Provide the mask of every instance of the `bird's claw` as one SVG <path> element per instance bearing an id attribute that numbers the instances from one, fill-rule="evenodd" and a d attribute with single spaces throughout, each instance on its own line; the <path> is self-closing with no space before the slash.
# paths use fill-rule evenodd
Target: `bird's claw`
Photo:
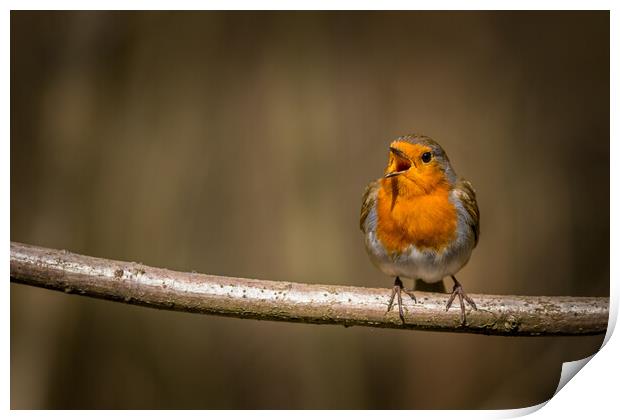
<path id="1" fill-rule="evenodd" d="M 394 298 L 397 297 L 397 300 L 399 312 L 399 316 L 403 324 L 405 324 L 405 320 L 402 302 L 402 293 L 403 291 L 413 299 L 416 304 L 417 300 L 412 291 L 405 290 L 401 280 L 397 277 L 394 284 L 386 313 L 390 312 L 393 306 Z"/>
<path id="2" fill-rule="evenodd" d="M 466 321 L 465 308 L 465 301 L 475 310 L 477 310 L 477 307 L 474 301 L 464 292 L 462 287 L 460 283 L 453 277 L 454 285 L 452 293 L 447 303 L 446 307 L 446 311 L 449 310 L 456 296 L 458 296 L 461 310 L 461 315 L 460 317 L 462 325 L 465 325 Z"/>

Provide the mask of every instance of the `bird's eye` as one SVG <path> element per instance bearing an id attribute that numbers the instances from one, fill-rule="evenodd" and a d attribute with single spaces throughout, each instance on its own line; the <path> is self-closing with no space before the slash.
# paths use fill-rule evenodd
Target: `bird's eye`
<path id="1" fill-rule="evenodd" d="M 425 163 L 429 163 L 431 160 L 432 156 L 431 152 L 424 152 L 421 156 L 422 161 Z"/>

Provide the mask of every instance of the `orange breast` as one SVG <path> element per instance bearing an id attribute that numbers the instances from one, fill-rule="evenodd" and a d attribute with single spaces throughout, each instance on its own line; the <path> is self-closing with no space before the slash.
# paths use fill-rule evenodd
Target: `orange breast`
<path id="1" fill-rule="evenodd" d="M 438 251 L 444 248 L 456 237 L 457 217 L 456 209 L 449 199 L 449 189 L 442 186 L 428 194 L 408 196 L 399 192 L 394 179 L 383 179 L 377 198 L 377 237 L 389 253 L 399 253 L 405 250 L 408 246 L 413 245 L 420 249 L 430 249 Z"/>

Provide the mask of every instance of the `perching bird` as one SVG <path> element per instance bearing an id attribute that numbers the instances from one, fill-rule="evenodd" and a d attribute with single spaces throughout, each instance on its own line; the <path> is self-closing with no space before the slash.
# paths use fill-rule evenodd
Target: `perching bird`
<path id="1" fill-rule="evenodd" d="M 467 263 L 479 237 L 479 212 L 473 187 L 468 180 L 458 179 L 442 147 L 430 137 L 414 134 L 398 138 L 391 143 L 388 164 L 383 177 L 369 184 L 364 195 L 360 218 L 360 228 L 364 232 L 366 249 L 373 263 L 384 273 L 395 277 L 394 287 L 388 305 L 388 313 L 392 308 L 395 294 L 398 298 L 399 316 L 405 323 L 401 295 L 403 291 L 417 302 L 413 292 L 405 289 L 400 278 L 421 279 L 427 282 L 437 282 L 450 275 L 454 282 L 453 292 L 447 302 L 446 311 L 450 308 L 455 297 L 459 298 L 461 310 L 461 323 L 465 324 L 465 307 L 463 299 L 476 309 L 474 301 L 465 294 L 461 285 L 454 276 Z"/>

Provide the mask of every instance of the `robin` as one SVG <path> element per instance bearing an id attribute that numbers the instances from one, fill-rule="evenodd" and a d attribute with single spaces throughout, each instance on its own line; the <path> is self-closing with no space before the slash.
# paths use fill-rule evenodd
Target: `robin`
<path id="1" fill-rule="evenodd" d="M 466 264 L 479 239 L 479 213 L 474 190 L 470 182 L 464 179 L 458 179 L 445 152 L 437 142 L 426 136 L 413 134 L 398 138 L 390 144 L 388 164 L 383 177 L 369 184 L 364 195 L 360 218 L 360 227 L 365 236 L 365 246 L 371 260 L 383 273 L 396 277 L 387 310 L 391 310 L 396 295 L 401 319 L 405 324 L 401 292 L 405 292 L 417 303 L 413 290 L 405 290 L 400 277 L 429 282 L 442 281 L 444 277 L 451 276 L 454 282 L 453 291 L 447 302 L 446 311 L 450 308 L 455 298 L 459 298 L 461 310 L 461 323 L 465 324 L 465 300 L 473 309 L 477 309 L 473 300 L 465 294 L 455 275 Z"/>

